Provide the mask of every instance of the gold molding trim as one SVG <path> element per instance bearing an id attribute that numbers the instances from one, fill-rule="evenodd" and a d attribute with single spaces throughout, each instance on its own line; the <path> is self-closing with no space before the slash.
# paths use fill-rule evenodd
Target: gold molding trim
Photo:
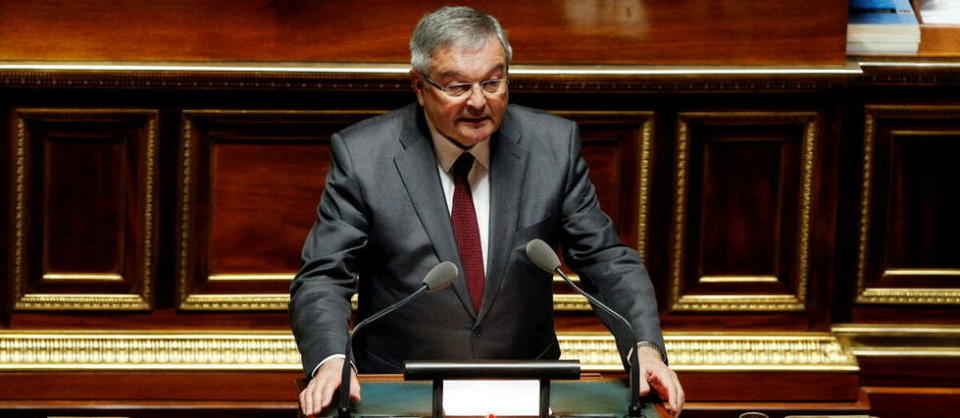
<path id="1" fill-rule="evenodd" d="M 265 63 L 202 63 L 192 64 L 169 62 L 47 62 L 25 61 L 0 61 L 0 70 L 106 71 L 224 72 L 257 73 L 331 73 L 335 74 L 382 73 L 405 75 L 409 73 L 411 66 L 407 63 L 299 63 L 287 62 Z M 551 65 L 521 64 L 511 65 L 510 72 L 515 75 L 737 75 L 858 75 L 862 73 L 857 62 L 849 60 L 842 66 L 700 66 L 636 65 L 623 64 L 605 65 Z"/>
<path id="2" fill-rule="evenodd" d="M 800 228 L 798 250 L 798 268 L 797 298 L 800 305 L 804 304 L 806 299 L 809 273 L 810 229 L 810 221 L 812 209 L 814 164 L 815 160 L 817 129 L 820 120 L 816 114 L 811 113 L 799 117 L 808 118 L 804 124 L 803 160 L 802 173 L 802 187 L 799 220 Z"/>
<path id="3" fill-rule="evenodd" d="M 577 274 L 573 273 L 567 275 L 570 280 L 575 283 L 579 283 L 580 282 L 580 278 Z M 565 282 L 562 277 L 558 274 L 553 274 L 552 279 L 553 282 L 561 283 L 565 283 Z"/>
<path id="4" fill-rule="evenodd" d="M 846 324 L 833 326 L 832 331 L 845 346 L 849 347 L 852 352 L 859 357 L 960 357 L 960 326 L 955 325 L 885 324 Z"/>
<path id="5" fill-rule="evenodd" d="M 819 115 L 814 112 L 680 112 L 677 119 L 677 137 L 675 165 L 673 226 L 674 230 L 672 246 L 671 275 L 671 310 L 682 311 L 804 311 L 809 275 L 810 221 L 813 203 L 813 180 Z M 797 257 L 797 287 L 795 295 L 766 294 L 692 295 L 681 295 L 684 272 L 684 265 L 688 183 L 690 136 L 690 121 L 719 122 L 751 121 L 758 119 L 775 122 L 803 124 L 804 132 L 802 141 L 801 182 L 799 207 Z M 715 280 L 713 276 L 706 276 L 710 280 Z"/>
<path id="6" fill-rule="evenodd" d="M 745 372 L 768 371 L 801 371 L 856 372 L 860 369 L 855 358 L 833 335 L 821 333 L 775 334 L 771 333 L 666 333 L 664 337 L 672 369 L 679 371 L 741 371 Z M 605 333 L 558 334 L 563 359 L 580 359 L 583 370 L 612 371 L 622 371 L 622 364 L 613 337 Z"/>
<path id="7" fill-rule="evenodd" d="M 721 310 L 730 311 L 801 311 L 805 309 L 805 305 L 793 295 L 745 295 L 684 295 L 675 301 L 672 308 L 675 310 L 700 312 Z"/>
<path id="8" fill-rule="evenodd" d="M 48 281 L 71 280 L 86 280 L 109 281 L 123 281 L 123 276 L 116 274 L 91 274 L 81 273 L 55 274 L 50 273 L 42 275 L 42 280 Z"/>
<path id="9" fill-rule="evenodd" d="M 880 61 L 860 61 L 859 64 L 862 67 L 901 68 L 931 68 L 936 69 L 940 68 L 947 69 L 956 68 L 960 67 L 960 62 L 940 61 L 903 61 L 899 59 L 894 60 Z M 913 59 L 918 57 L 909 57 Z"/>
<path id="10" fill-rule="evenodd" d="M 17 299 L 25 281 L 24 272 L 24 252 L 26 236 L 24 229 L 24 219 L 26 215 L 25 206 L 25 193 L 24 184 L 26 180 L 26 158 L 27 148 L 25 126 L 25 119 L 17 116 L 16 121 L 17 126 L 14 175 L 15 179 L 14 191 L 15 195 L 14 218 L 14 241 L 13 270 L 14 298 Z"/>
<path id="11" fill-rule="evenodd" d="M 0 370 L 265 370 L 301 370 L 300 358 L 290 331 L 228 332 L 155 332 L 143 331 L 121 332 L 99 331 L 88 332 L 78 331 L 27 332 L 5 331 L 0 333 Z"/>
<path id="12" fill-rule="evenodd" d="M 156 152 L 158 139 L 157 126 L 158 113 L 154 112 L 153 116 L 148 121 L 147 145 L 143 188 L 144 216 L 143 222 L 144 228 L 143 256 L 144 262 L 142 296 L 147 301 L 152 303 L 152 293 L 153 243 L 154 221 L 153 217 L 156 174 L 156 165 L 157 161 Z"/>
<path id="13" fill-rule="evenodd" d="M 80 310 L 84 311 L 99 310 L 151 310 L 153 231 L 153 206 L 155 174 L 158 111 L 149 109 L 115 109 L 111 108 L 95 109 L 67 108 L 16 108 L 13 112 L 16 118 L 17 133 L 15 157 L 15 174 L 14 238 L 13 289 L 15 310 Z M 79 115 L 138 117 L 145 119 L 145 144 L 143 181 L 139 185 L 138 197 L 144 204 L 143 214 L 144 240 L 141 244 L 144 252 L 143 257 L 142 286 L 138 295 L 124 294 L 84 294 L 28 293 L 24 290 L 25 274 L 25 242 L 24 221 L 27 216 L 24 186 L 27 180 L 27 145 L 25 124 L 27 119 L 39 115 L 54 118 L 70 119 Z M 124 280 L 120 275 L 75 274 L 71 273 L 65 274 L 51 273 L 40 276 L 42 280 Z"/>
<path id="14" fill-rule="evenodd" d="M 579 294 L 555 294 L 553 296 L 553 309 L 556 311 L 592 311 L 592 308 L 587 299 Z"/>
<path id="15" fill-rule="evenodd" d="M 960 336 L 960 325 L 930 324 L 853 324 L 839 324 L 831 327 L 831 332 L 838 334 L 875 335 L 903 336 L 906 335 L 939 335 Z"/>
<path id="16" fill-rule="evenodd" d="M 290 273 L 268 274 L 264 273 L 262 274 L 217 274 L 208 276 L 207 280 L 210 281 L 292 281 L 296 273 Z"/>
<path id="17" fill-rule="evenodd" d="M 947 304 L 949 305 L 960 304 L 960 289 L 954 288 L 945 289 L 931 288 L 868 288 L 861 291 L 856 300 L 857 303 L 872 304 L 899 304 L 903 305 L 926 304 Z"/>
<path id="18" fill-rule="evenodd" d="M 883 272 L 883 276 L 960 276 L 960 269 L 888 269 Z"/>
<path id="19" fill-rule="evenodd" d="M 50 370 L 54 371 L 91 370 L 266 370 L 300 371 L 302 366 L 295 342 L 290 331 L 0 331 L 0 371 Z M 806 371 L 854 372 L 859 370 L 854 356 L 829 334 L 809 333 L 785 334 L 749 333 L 668 333 L 665 338 L 673 369 L 680 371 Z M 622 371 L 622 365 L 612 336 L 607 333 L 563 333 L 558 335 L 563 359 L 580 359 L 584 371 Z"/>
<path id="20" fill-rule="evenodd" d="M 856 280 L 857 286 L 857 300 L 859 300 L 866 287 L 866 268 L 870 225 L 872 170 L 873 153 L 876 121 L 874 116 L 868 108 L 865 113 L 864 126 L 864 140 L 863 163 L 861 186 L 861 194 L 858 247 Z"/>
<path id="21" fill-rule="evenodd" d="M 701 276 L 698 281 L 700 283 L 774 283 L 778 282 L 777 276 L 767 276 L 759 275 L 757 276 Z"/>
<path id="22" fill-rule="evenodd" d="M 179 239 L 178 276 L 178 284 L 177 293 L 181 309 L 189 309 L 184 306 L 187 302 L 189 295 L 187 278 L 190 259 L 189 242 L 192 235 L 190 225 L 192 193 L 191 185 L 193 137 L 192 119 L 183 114 L 181 132 L 182 140 L 180 185 L 182 189 L 179 194 L 181 200 L 179 208 L 180 221 L 177 235 Z"/>
<path id="23" fill-rule="evenodd" d="M 960 116 L 960 106 L 900 105 L 866 105 L 864 117 L 864 151 L 862 165 L 861 193 L 856 280 L 856 293 L 855 302 L 861 304 L 888 304 L 911 305 L 929 304 L 940 305 L 960 305 L 960 288 L 883 288 L 871 287 L 867 277 L 869 259 L 871 224 L 874 147 L 877 135 L 877 121 L 879 117 L 897 119 L 923 117 L 934 119 L 953 118 Z M 916 275 L 935 275 L 960 276 L 960 269 L 887 269 L 881 274 L 893 276 Z"/>
<path id="24" fill-rule="evenodd" d="M 409 64 L 339 63 L 234 63 L 116 62 L 34 62 L 0 61 L 0 85 L 24 87 L 80 87 L 97 88 L 135 87 L 189 89 L 197 88 L 290 89 L 311 89 L 353 91 L 409 91 Z M 511 65 L 511 91 L 559 91 L 594 92 L 625 91 L 680 91 L 739 92 L 755 90 L 799 90 L 804 91 L 843 87 L 864 74 L 856 61 L 849 60 L 842 66 L 676 66 L 652 65 Z"/>
<path id="25" fill-rule="evenodd" d="M 284 311 L 288 309 L 289 301 L 289 294 L 278 293 L 276 294 L 191 294 L 180 304 L 180 309 L 195 311 L 236 311 L 249 310 Z M 592 311 L 592 308 L 586 298 L 578 294 L 553 294 L 554 311 Z M 351 304 L 354 311 L 358 308 L 358 297 L 355 293 L 351 300 Z"/>
<path id="26" fill-rule="evenodd" d="M 290 299 L 289 294 L 189 294 L 181 303 L 179 308 L 183 310 L 218 311 L 259 310 L 271 310 L 284 311 L 288 309 Z"/>
<path id="27" fill-rule="evenodd" d="M 61 311 L 68 310 L 91 311 L 102 311 L 113 310 L 132 311 L 149 310 L 151 307 L 149 303 L 142 295 L 130 294 L 54 294 L 29 293 L 19 296 L 14 305 L 14 309 L 21 310 Z"/>

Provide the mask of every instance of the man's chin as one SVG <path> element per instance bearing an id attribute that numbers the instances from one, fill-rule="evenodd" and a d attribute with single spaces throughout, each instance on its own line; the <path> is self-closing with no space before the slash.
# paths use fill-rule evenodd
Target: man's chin
<path id="1" fill-rule="evenodd" d="M 458 142 L 467 146 L 472 146 L 484 141 L 488 140 L 492 134 L 492 132 L 484 130 L 483 132 L 470 132 L 469 134 L 461 135 Z"/>

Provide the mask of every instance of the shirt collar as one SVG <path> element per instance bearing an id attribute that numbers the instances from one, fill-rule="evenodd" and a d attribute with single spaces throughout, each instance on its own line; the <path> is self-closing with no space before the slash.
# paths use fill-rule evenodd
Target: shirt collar
<path id="1" fill-rule="evenodd" d="M 451 142 L 452 140 L 448 139 L 438 132 L 428 117 L 424 115 L 429 129 L 437 160 L 440 164 L 444 172 L 450 172 L 453 165 L 463 152 L 470 152 L 475 158 L 477 163 L 485 169 L 489 171 L 490 152 L 490 139 L 485 140 L 478 143 L 466 151 Z"/>

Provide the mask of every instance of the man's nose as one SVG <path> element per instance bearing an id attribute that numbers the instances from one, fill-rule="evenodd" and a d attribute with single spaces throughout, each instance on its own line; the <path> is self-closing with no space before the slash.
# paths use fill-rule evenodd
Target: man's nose
<path id="1" fill-rule="evenodd" d="M 472 87 L 467 100 L 467 106 L 475 110 L 479 110 L 484 108 L 486 103 L 486 97 L 482 89 L 479 84 L 474 84 Z"/>

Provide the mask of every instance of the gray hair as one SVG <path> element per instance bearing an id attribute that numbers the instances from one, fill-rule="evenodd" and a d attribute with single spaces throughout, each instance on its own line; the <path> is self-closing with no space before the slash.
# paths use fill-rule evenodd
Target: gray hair
<path id="1" fill-rule="evenodd" d="M 409 44 L 412 68 L 425 74 L 430 72 L 432 56 L 437 49 L 453 45 L 469 49 L 482 47 L 490 36 L 496 36 L 505 53 L 506 65 L 510 64 L 512 56 L 512 51 L 506 34 L 497 19 L 492 16 L 469 7 L 444 7 L 426 15 L 420 20 L 414 30 Z"/>

